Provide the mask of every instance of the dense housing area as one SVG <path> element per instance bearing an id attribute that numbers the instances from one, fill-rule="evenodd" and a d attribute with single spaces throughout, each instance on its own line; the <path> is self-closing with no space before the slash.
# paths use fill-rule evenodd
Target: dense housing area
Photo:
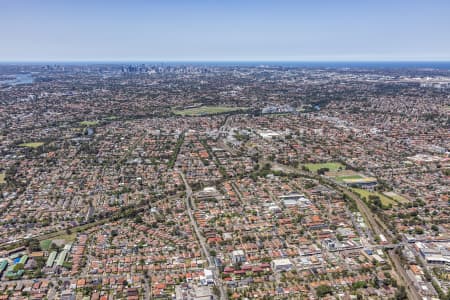
<path id="1" fill-rule="evenodd" d="M 450 287 L 450 211 L 449 206 L 450 166 L 449 150 L 450 142 L 450 71 L 445 69 L 347 68 L 308 68 L 299 66 L 125 65 L 35 65 L 0 65 L 0 299 L 396 299 L 448 299 Z"/>

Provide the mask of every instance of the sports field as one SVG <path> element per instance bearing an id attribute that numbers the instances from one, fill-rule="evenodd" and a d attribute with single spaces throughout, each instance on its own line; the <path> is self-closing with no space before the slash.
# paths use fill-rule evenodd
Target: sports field
<path id="1" fill-rule="evenodd" d="M 192 108 L 177 110 L 179 109 L 172 109 L 172 112 L 177 115 L 186 116 L 199 116 L 215 114 L 225 113 L 238 111 L 247 109 L 247 107 L 237 107 L 217 106 L 202 106 L 198 107 Z"/>
<path id="2" fill-rule="evenodd" d="M 45 144 L 42 142 L 30 142 L 28 143 L 23 143 L 18 146 L 22 147 L 33 148 L 37 148 Z"/>
<path id="3" fill-rule="evenodd" d="M 330 169 L 328 170 L 332 172 L 341 169 L 345 169 L 345 166 L 342 164 L 338 162 L 328 162 L 326 163 L 312 163 L 304 164 L 304 165 L 309 171 L 313 172 L 317 172 L 317 170 L 325 168 Z"/>
<path id="4" fill-rule="evenodd" d="M 0 184 L 2 184 L 6 182 L 5 179 L 5 173 L 0 173 Z"/>
<path id="5" fill-rule="evenodd" d="M 79 123 L 81 126 L 94 126 L 99 124 L 99 121 L 83 121 Z"/>
<path id="6" fill-rule="evenodd" d="M 42 250 L 47 251 L 51 248 L 50 247 L 52 240 L 42 240 L 44 241 L 40 241 L 40 246 Z"/>
<path id="7" fill-rule="evenodd" d="M 396 201 L 400 203 L 405 203 L 409 202 L 409 200 L 402 196 L 397 194 L 394 192 L 384 192 L 383 194 L 390 198 L 391 198 Z"/>

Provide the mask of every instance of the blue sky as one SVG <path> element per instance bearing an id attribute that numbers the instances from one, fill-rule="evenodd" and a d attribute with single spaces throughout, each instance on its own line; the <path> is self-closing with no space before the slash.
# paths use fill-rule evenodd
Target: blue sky
<path id="1" fill-rule="evenodd" d="M 121 61 L 180 61 L 184 60 L 207 61 L 268 60 L 272 61 L 389 60 L 450 60 L 450 0 L 315 0 L 305 1 L 223 0 L 219 1 L 131 0 L 0 0 L 0 61 L 86 61 L 90 60 Z"/>

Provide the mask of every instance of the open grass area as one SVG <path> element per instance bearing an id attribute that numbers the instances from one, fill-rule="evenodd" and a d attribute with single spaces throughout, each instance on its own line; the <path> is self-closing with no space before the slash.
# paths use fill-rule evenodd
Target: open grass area
<path id="1" fill-rule="evenodd" d="M 331 171 L 336 171 L 340 169 L 345 169 L 345 166 L 342 164 L 338 162 L 329 162 L 325 163 L 312 163 L 304 164 L 304 165 L 309 171 L 313 172 L 317 172 L 317 170 L 324 168 L 330 169 L 328 170 Z"/>
<path id="2" fill-rule="evenodd" d="M 0 184 L 6 183 L 5 178 L 5 173 L 0 173 Z"/>
<path id="3" fill-rule="evenodd" d="M 383 194 L 390 198 L 391 198 L 396 201 L 400 203 L 406 203 L 410 201 L 404 197 L 393 192 L 384 192 Z"/>
<path id="4" fill-rule="evenodd" d="M 361 198 L 364 198 L 368 199 L 370 195 L 374 196 L 378 196 L 380 199 L 383 206 L 383 207 L 387 207 L 391 204 L 396 206 L 397 202 L 387 197 L 383 194 L 378 192 L 371 191 L 363 189 L 356 188 L 352 188 L 352 192 L 353 191 L 361 196 Z"/>
<path id="5" fill-rule="evenodd" d="M 40 246 L 43 251 L 47 251 L 51 248 L 50 247 L 52 240 L 42 240 L 44 241 L 40 241 Z"/>
<path id="6" fill-rule="evenodd" d="M 33 148 L 37 148 L 45 144 L 42 142 L 30 142 L 28 143 L 23 143 L 18 146 L 22 147 Z"/>
<path id="7" fill-rule="evenodd" d="M 64 240 L 66 242 L 72 242 L 76 239 L 77 233 L 75 232 L 73 232 L 69 234 L 65 234 L 58 236 L 57 236 L 51 240 Z"/>
<path id="8" fill-rule="evenodd" d="M 99 124 L 99 121 L 83 121 L 79 123 L 81 126 L 94 126 Z"/>
<path id="9" fill-rule="evenodd" d="M 53 237 L 53 238 L 40 241 L 40 246 L 43 251 L 48 251 L 53 241 L 55 241 L 55 244 L 60 244 L 62 240 L 63 243 L 68 243 L 73 242 L 76 238 L 76 233 L 74 232 L 75 233 L 65 234 L 60 235 Z"/>
<path id="10" fill-rule="evenodd" d="M 176 109 L 172 109 L 172 112 L 177 115 L 186 116 L 198 116 L 224 113 L 233 112 L 247 109 L 247 107 L 237 107 L 215 106 L 201 106 L 199 107 L 191 108 L 178 110 Z"/>

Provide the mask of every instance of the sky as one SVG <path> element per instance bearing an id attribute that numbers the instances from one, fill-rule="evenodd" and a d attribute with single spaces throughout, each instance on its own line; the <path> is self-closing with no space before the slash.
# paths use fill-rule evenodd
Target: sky
<path id="1" fill-rule="evenodd" d="M 0 61 L 378 61 L 419 61 L 423 60 L 450 61 L 450 0 L 280 0 L 202 0 L 71 0 L 0 0 Z"/>

